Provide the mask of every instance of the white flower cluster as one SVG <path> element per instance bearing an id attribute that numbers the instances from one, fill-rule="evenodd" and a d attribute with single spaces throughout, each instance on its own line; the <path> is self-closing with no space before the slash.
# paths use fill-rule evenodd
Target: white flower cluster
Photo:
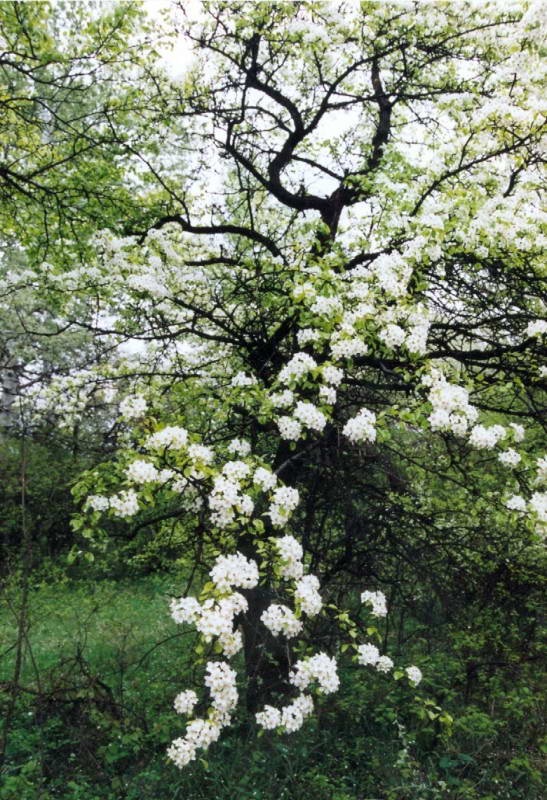
<path id="1" fill-rule="evenodd" d="M 536 465 L 537 463 L 537 468 L 536 483 L 547 483 L 547 456 L 537 459 Z"/>
<path id="2" fill-rule="evenodd" d="M 283 391 L 278 393 L 272 393 L 270 396 L 270 400 L 273 406 L 277 408 L 286 408 L 292 405 L 294 401 L 294 394 L 291 390 L 287 389 Z"/>
<path id="3" fill-rule="evenodd" d="M 495 447 L 498 442 L 506 436 L 507 432 L 503 426 L 499 425 L 493 425 L 489 427 L 486 427 L 482 425 L 475 425 L 471 431 L 469 438 L 469 444 L 478 449 L 491 449 Z"/>
<path id="4" fill-rule="evenodd" d="M 530 510 L 537 515 L 538 520 L 542 523 L 547 523 L 547 492 L 534 492 L 529 502 Z"/>
<path id="5" fill-rule="evenodd" d="M 398 325 L 392 323 L 380 331 L 379 336 L 380 340 L 384 342 L 387 347 L 392 349 L 401 346 L 405 340 L 405 330 Z"/>
<path id="6" fill-rule="evenodd" d="M 236 685 L 236 673 L 226 662 L 208 662 L 206 669 L 205 685 L 209 688 L 212 698 L 212 706 L 221 714 L 228 714 L 234 710 L 237 704 L 238 696 Z"/>
<path id="7" fill-rule="evenodd" d="M 520 424 L 511 422 L 513 423 L 509 423 L 509 427 L 513 430 L 513 438 L 516 443 L 522 442 L 525 437 L 525 431 L 524 427 Z"/>
<path id="8" fill-rule="evenodd" d="M 216 602 L 211 599 L 206 600 L 200 608 L 199 615 L 195 622 L 196 629 L 203 637 L 206 642 L 210 642 L 218 636 L 218 642 L 225 656 L 231 658 L 242 648 L 243 644 L 241 632 L 233 628 L 234 617 L 237 613 L 248 610 L 247 600 L 240 593 L 234 593 Z"/>
<path id="9" fill-rule="evenodd" d="M 109 498 L 109 506 L 118 516 L 125 517 L 132 516 L 137 513 L 139 509 L 138 502 L 138 497 L 134 490 L 122 490 L 120 493 Z"/>
<path id="10" fill-rule="evenodd" d="M 209 688 L 212 698 L 212 706 L 210 710 L 208 719 L 194 719 L 189 722 L 186 729 L 186 735 L 173 741 L 167 752 L 167 756 L 180 769 L 196 758 L 197 750 L 201 748 L 205 749 L 219 738 L 222 728 L 230 724 L 231 715 L 237 704 L 238 696 L 236 685 L 236 673 L 225 662 L 208 662 L 206 669 L 205 685 Z M 189 707 L 191 701 L 185 699 L 181 701 L 181 706 L 185 708 Z M 184 692 L 175 699 L 175 706 L 179 697 L 186 697 L 194 693 Z"/>
<path id="11" fill-rule="evenodd" d="M 243 372 L 239 372 L 231 379 L 231 386 L 235 388 L 243 388 L 251 386 L 257 383 L 256 377 L 247 375 Z"/>
<path id="12" fill-rule="evenodd" d="M 343 311 L 343 306 L 341 300 L 337 297 L 328 297 L 320 295 L 316 297 L 310 308 L 311 312 L 320 316 L 327 316 L 332 317 L 342 313 Z"/>
<path id="13" fill-rule="evenodd" d="M 290 682 L 303 692 L 313 681 L 317 681 L 320 693 L 327 694 L 334 692 L 339 688 L 339 678 L 337 672 L 337 664 L 335 659 L 330 657 L 325 653 L 321 652 L 309 658 L 297 661 L 289 677 Z"/>
<path id="14" fill-rule="evenodd" d="M 287 606 L 276 604 L 272 604 L 261 614 L 261 620 L 266 627 L 275 635 L 282 633 L 288 638 L 294 637 L 300 633 L 303 627 L 302 623 L 298 620 L 292 611 Z"/>
<path id="15" fill-rule="evenodd" d="M 255 717 L 257 722 L 263 729 L 271 730 L 281 726 L 281 714 L 280 710 L 270 705 L 265 705 L 263 711 L 256 713 Z"/>
<path id="16" fill-rule="evenodd" d="M 280 560 L 279 568 L 281 576 L 288 579 L 297 579 L 301 577 L 304 569 L 302 561 L 303 555 L 303 550 L 299 542 L 291 535 L 277 538 L 274 543 L 279 554 Z"/>
<path id="17" fill-rule="evenodd" d="M 366 643 L 358 646 L 358 662 L 363 665 L 374 665 L 378 662 L 380 655 L 378 648 L 374 645 L 370 643 Z"/>
<path id="18" fill-rule="evenodd" d="M 281 527 L 286 523 L 290 515 L 299 503 L 299 494 L 297 489 L 286 486 L 276 488 L 273 494 L 271 503 L 268 514 L 274 527 Z"/>
<path id="19" fill-rule="evenodd" d="M 522 512 L 526 511 L 526 500 L 521 496 L 517 495 L 513 495 L 506 500 L 505 505 L 509 510 L 513 510 Z"/>
<path id="20" fill-rule="evenodd" d="M 227 591 L 234 587 L 238 587 L 248 589 L 253 588 L 257 585 L 259 578 L 258 566 L 252 559 L 248 559 L 238 551 L 236 554 L 225 556 L 219 556 L 216 560 L 215 564 L 209 574 L 212 580 L 220 591 Z"/>
<path id="21" fill-rule="evenodd" d="M 120 404 L 120 414 L 127 420 L 138 418 L 144 415 L 147 409 L 147 403 L 145 399 L 142 395 L 133 395 L 125 398 Z"/>
<path id="22" fill-rule="evenodd" d="M 222 472 L 230 482 L 239 482 L 249 475 L 250 471 L 250 468 L 248 464 L 239 460 L 234 461 L 229 461 L 225 463 L 222 469 Z"/>
<path id="23" fill-rule="evenodd" d="M 238 653 L 243 644 L 241 633 L 233 628 L 235 615 L 248 610 L 248 602 L 240 593 L 234 592 L 216 602 L 212 599 L 206 600 L 202 605 L 193 597 L 172 599 L 170 605 L 172 617 L 177 624 L 188 623 L 194 625 L 206 642 L 210 642 L 213 638 L 218 637 L 219 643 L 225 656 L 229 658 Z"/>
<path id="24" fill-rule="evenodd" d="M 372 271 L 384 291 L 388 294 L 399 297 L 405 294 L 412 272 L 412 269 L 399 253 L 395 252 L 389 254 L 380 254 L 375 260 L 372 265 Z"/>
<path id="25" fill-rule="evenodd" d="M 393 660 L 389 656 L 385 655 L 380 657 L 376 663 L 376 669 L 380 672 L 387 673 L 393 668 L 394 664 Z"/>
<path id="26" fill-rule="evenodd" d="M 534 337 L 538 337 L 543 335 L 547 333 L 547 321 L 538 319 L 529 323 L 526 330 L 526 338 Z"/>
<path id="27" fill-rule="evenodd" d="M 419 355 L 424 355 L 427 350 L 427 342 L 430 325 L 430 321 L 426 314 L 422 313 L 423 309 L 411 315 L 409 321 L 412 325 L 410 332 L 406 334 L 405 345 L 409 352 Z"/>
<path id="28" fill-rule="evenodd" d="M 280 372 L 278 377 L 280 382 L 287 383 L 300 380 L 305 375 L 313 369 L 317 367 L 315 360 L 309 355 L 303 352 L 297 352 L 292 358 L 283 368 Z"/>
<path id="29" fill-rule="evenodd" d="M 298 331 L 297 335 L 297 339 L 299 346 L 304 347 L 306 344 L 318 341 L 321 337 L 321 333 L 317 330 L 310 328 L 305 328 Z"/>
<path id="30" fill-rule="evenodd" d="M 147 438 L 145 442 L 145 447 L 149 450 L 156 450 L 171 449 L 178 450 L 183 448 L 187 445 L 188 435 L 186 429 L 178 426 L 168 426 L 156 432 Z"/>
<path id="31" fill-rule="evenodd" d="M 187 690 L 178 694 L 175 698 L 174 703 L 174 707 L 177 713 L 187 715 L 191 714 L 198 700 L 197 695 L 193 690 Z"/>
<path id="32" fill-rule="evenodd" d="M 319 580 L 315 575 L 305 575 L 298 579 L 295 590 L 295 599 L 305 613 L 309 616 L 314 616 L 318 614 L 322 607 L 322 599 L 319 593 Z"/>
<path id="33" fill-rule="evenodd" d="M 126 470 L 126 475 L 129 480 L 135 483 L 142 484 L 144 483 L 155 482 L 159 480 L 159 474 L 156 468 L 152 463 L 142 460 L 135 460 L 130 464 Z"/>
<path id="34" fill-rule="evenodd" d="M 373 616 L 384 617 L 387 615 L 387 607 L 385 595 L 380 591 L 370 591 L 366 590 L 361 595 L 361 602 L 372 605 L 372 610 L 371 612 Z"/>
<path id="35" fill-rule="evenodd" d="M 276 420 L 280 435 L 284 439 L 297 441 L 300 437 L 302 432 L 302 426 L 300 422 L 292 417 L 288 416 L 281 416 Z"/>
<path id="36" fill-rule="evenodd" d="M 251 447 L 249 443 L 245 440 L 235 438 L 229 443 L 228 448 L 228 452 L 244 457 L 248 455 L 251 451 Z"/>
<path id="37" fill-rule="evenodd" d="M 330 349 L 332 357 L 336 360 L 343 359 L 349 359 L 353 357 L 366 354 L 368 351 L 368 347 L 362 339 L 356 336 L 351 336 L 337 331 L 331 338 L 331 347 Z"/>
<path id="38" fill-rule="evenodd" d="M 327 420 L 324 414 L 311 403 L 299 401 L 294 411 L 294 416 L 306 427 L 320 432 L 324 429 Z"/>
<path id="39" fill-rule="evenodd" d="M 313 711 L 313 699 L 308 695 L 300 694 L 292 703 L 280 710 L 270 705 L 266 705 L 263 711 L 256 714 L 256 721 L 263 729 L 270 729 L 281 728 L 288 733 L 298 730 L 302 725 L 306 717 L 310 715 Z"/>
<path id="40" fill-rule="evenodd" d="M 417 686 L 421 681 L 423 676 L 421 671 L 418 667 L 414 666 L 408 666 L 405 670 L 409 680 L 413 686 Z"/>
<path id="41" fill-rule="evenodd" d="M 385 655 L 381 657 L 377 647 L 372 644 L 368 643 L 357 646 L 358 654 L 357 659 L 359 664 L 375 666 L 378 671 L 386 673 L 390 671 L 393 667 L 393 662 L 391 658 Z"/>
<path id="42" fill-rule="evenodd" d="M 428 398 L 433 408 L 428 420 L 433 430 L 450 431 L 459 437 L 465 435 L 470 424 L 474 422 L 478 415 L 476 408 L 469 403 L 469 395 L 465 388 L 448 383 L 442 374 L 435 374 L 431 379 L 432 384 Z"/>
<path id="43" fill-rule="evenodd" d="M 309 695 L 300 694 L 292 703 L 282 709 L 280 723 L 282 728 L 288 733 L 290 733 L 300 729 L 306 717 L 310 715 L 313 711 L 313 700 Z"/>
<path id="44" fill-rule="evenodd" d="M 325 382 L 334 386 L 339 386 L 344 376 L 343 370 L 331 365 L 327 365 L 322 367 L 322 371 L 321 372 L 322 378 Z"/>
<path id="45" fill-rule="evenodd" d="M 87 498 L 86 503 L 86 507 L 94 511 L 104 511 L 108 509 L 110 505 L 110 502 L 108 497 L 100 495 L 92 495 Z"/>
<path id="46" fill-rule="evenodd" d="M 264 491 L 268 491 L 276 487 L 277 481 L 276 475 L 266 468 L 258 467 L 255 471 L 253 477 L 253 483 L 258 486 Z"/>
<path id="47" fill-rule="evenodd" d="M 217 475 L 214 481 L 213 488 L 209 496 L 209 505 L 212 512 L 211 519 L 214 524 L 222 528 L 227 526 L 234 521 L 237 513 L 246 516 L 251 516 L 255 505 L 249 495 L 240 493 L 240 484 L 234 480 L 231 480 L 224 475 Z M 231 464 L 242 464 L 249 471 L 248 466 L 242 462 L 227 462 Z M 235 467 L 232 474 L 240 473 L 241 469 Z"/>
<path id="48" fill-rule="evenodd" d="M 500 452 L 498 456 L 498 460 L 505 466 L 512 468 L 517 466 L 521 462 L 521 457 L 519 453 L 510 447 L 509 449 L 504 451 Z"/>
<path id="49" fill-rule="evenodd" d="M 319 396 L 320 400 L 321 400 L 329 405 L 333 405 L 336 403 L 337 395 L 336 391 L 333 387 L 329 386 L 320 386 L 319 391 Z"/>
<path id="50" fill-rule="evenodd" d="M 178 624 L 186 623 L 195 624 L 201 615 L 202 609 L 195 597 L 182 597 L 184 598 L 171 599 L 170 604 L 171 615 L 175 622 Z"/>
<path id="51" fill-rule="evenodd" d="M 353 443 L 370 442 L 374 442 L 376 438 L 376 428 L 375 430 L 376 417 L 374 413 L 368 409 L 362 408 L 355 418 L 349 419 L 343 429 L 343 434 Z"/>
<path id="52" fill-rule="evenodd" d="M 188 446 L 188 457 L 195 463 L 200 463 L 207 465 L 211 463 L 214 459 L 214 453 L 211 448 L 200 444 L 195 443 Z"/>

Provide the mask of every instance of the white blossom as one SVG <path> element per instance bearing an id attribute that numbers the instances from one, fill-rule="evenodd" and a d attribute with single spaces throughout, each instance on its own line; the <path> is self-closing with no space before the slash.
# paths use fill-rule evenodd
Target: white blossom
<path id="1" fill-rule="evenodd" d="M 344 427 L 343 432 L 346 437 L 353 443 L 374 442 L 376 438 L 376 431 L 375 427 L 376 419 L 376 415 L 370 410 L 364 408 L 359 411 L 356 417 L 349 420 Z"/>
<path id="2" fill-rule="evenodd" d="M 374 645 L 369 643 L 358 645 L 358 662 L 363 665 L 375 665 L 380 658 L 379 649 Z"/>
<path id="3" fill-rule="evenodd" d="M 376 663 L 376 669 L 380 672 L 386 673 L 390 671 L 393 667 L 393 662 L 391 658 L 385 655 L 380 657 Z"/>
<path id="4" fill-rule="evenodd" d="M 335 658 L 331 658 L 325 653 L 321 652 L 311 657 L 297 661 L 289 677 L 290 682 L 303 692 L 312 682 L 317 681 L 321 693 L 328 694 L 337 690 L 339 686 L 339 678 L 337 672 L 337 666 Z"/>
<path id="5" fill-rule="evenodd" d="M 270 705 L 265 705 L 263 711 L 256 713 L 255 717 L 258 724 L 263 728 L 267 730 L 275 729 L 281 725 L 281 712 L 276 708 Z"/>
<path id="6" fill-rule="evenodd" d="M 177 426 L 168 426 L 156 432 L 147 438 L 145 443 L 145 447 L 150 450 L 158 450 L 169 449 L 180 450 L 186 446 L 188 439 L 188 434 L 185 428 Z"/>
<path id="7" fill-rule="evenodd" d="M 319 593 L 319 579 L 315 576 L 310 574 L 303 576 L 297 580 L 295 591 L 295 599 L 305 613 L 309 616 L 314 616 L 318 614 L 322 607 L 322 599 Z"/>
<path id="8" fill-rule="evenodd" d="M 302 430 L 302 426 L 300 422 L 292 417 L 287 416 L 283 416 L 277 419 L 277 424 L 282 438 L 289 440 L 299 440 Z"/>
<path id="9" fill-rule="evenodd" d="M 120 404 L 120 413 L 126 420 L 135 419 L 143 416 L 147 409 L 147 403 L 145 399 L 142 395 L 133 395 L 125 398 Z"/>
<path id="10" fill-rule="evenodd" d="M 290 535 L 277 538 L 274 543 L 280 558 L 280 563 L 279 567 L 282 577 L 290 579 L 297 579 L 301 577 L 303 573 L 303 563 L 302 565 L 303 551 L 301 545 L 295 538 Z"/>
<path id="11" fill-rule="evenodd" d="M 498 454 L 498 459 L 503 465 L 511 468 L 516 466 L 521 462 L 521 457 L 519 453 L 510 447 L 508 450 L 503 451 Z"/>
<path id="12" fill-rule="evenodd" d="M 528 324 L 526 331 L 526 335 L 529 339 L 529 337 L 537 337 L 541 336 L 547 332 L 547 321 L 538 319 L 533 321 Z"/>
<path id="13" fill-rule="evenodd" d="M 380 591 L 370 591 L 366 590 L 361 595 L 361 602 L 372 605 L 372 612 L 373 616 L 383 617 L 387 615 L 387 607 L 385 595 Z"/>
<path id="14" fill-rule="evenodd" d="M 320 432 L 322 431 L 326 424 L 326 416 L 310 402 L 298 402 L 294 411 L 294 415 L 304 426 Z"/>
<path id="15" fill-rule="evenodd" d="M 108 509 L 110 505 L 110 502 L 108 497 L 100 495 L 92 495 L 87 498 L 86 502 L 86 506 L 94 511 L 104 511 Z"/>
<path id="16" fill-rule="evenodd" d="M 283 368 L 279 374 L 279 380 L 283 383 L 287 383 L 301 379 L 305 375 L 313 369 L 317 367 L 315 360 L 310 356 L 304 352 L 300 352 L 295 354 L 289 362 Z"/>
<path id="17" fill-rule="evenodd" d="M 261 620 L 266 627 L 275 635 L 282 633 L 288 638 L 292 638 L 301 632 L 303 625 L 289 608 L 285 606 L 277 604 L 272 604 L 265 610 L 261 616 Z"/>
<path id="18" fill-rule="evenodd" d="M 253 477 L 253 483 L 258 486 L 264 491 L 268 491 L 276 487 L 277 481 L 276 475 L 266 468 L 260 467 L 255 470 Z"/>
<path id="19" fill-rule="evenodd" d="M 110 498 L 110 507 L 118 516 L 125 517 L 132 516 L 137 513 L 139 509 L 138 502 L 138 497 L 134 490 L 123 490 L 117 495 L 115 495 Z"/>
<path id="20" fill-rule="evenodd" d="M 246 588 L 247 589 L 253 588 L 257 585 L 259 576 L 257 563 L 238 552 L 235 555 L 220 556 L 216 559 L 215 564 L 209 574 L 212 580 L 221 591 L 226 591 L 234 587 Z"/>
<path id="21" fill-rule="evenodd" d="M 158 471 L 152 463 L 141 460 L 135 460 L 130 464 L 126 470 L 126 477 L 132 482 L 141 484 L 158 481 L 159 476 Z"/>
<path id="22" fill-rule="evenodd" d="M 524 498 L 518 495 L 514 495 L 505 500 L 505 506 L 510 510 L 522 511 L 522 512 L 526 511 L 526 502 Z"/>
<path id="23" fill-rule="evenodd" d="M 327 365 L 323 366 L 321 372 L 322 378 L 327 384 L 331 384 L 335 386 L 339 386 L 344 376 L 343 370 L 331 365 Z"/>
<path id="24" fill-rule="evenodd" d="M 177 695 L 174 701 L 174 707 L 177 713 L 182 714 L 191 714 L 198 700 L 196 693 L 192 690 L 186 690 Z"/>
<path id="25" fill-rule="evenodd" d="M 408 666 L 405 670 L 409 680 L 413 686 L 417 686 L 421 681 L 423 676 L 421 671 L 418 667 L 414 666 Z"/>
<path id="26" fill-rule="evenodd" d="M 229 443 L 228 448 L 228 452 L 245 457 L 251 452 L 251 446 L 249 442 L 241 439 L 235 438 Z"/>

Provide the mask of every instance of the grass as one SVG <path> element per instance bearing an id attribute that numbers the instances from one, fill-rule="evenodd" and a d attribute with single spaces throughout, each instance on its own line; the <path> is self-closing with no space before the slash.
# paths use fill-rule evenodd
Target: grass
<path id="1" fill-rule="evenodd" d="M 169 614 L 168 599 L 176 591 L 175 580 L 153 576 L 134 580 L 118 581 L 107 580 L 79 582 L 66 581 L 60 584 L 43 584 L 30 591 L 26 651 L 21 682 L 36 680 L 36 667 L 41 671 L 50 669 L 61 660 L 79 654 L 106 678 L 110 672 L 123 666 L 135 669 L 144 661 L 165 665 L 166 661 L 176 658 L 181 646 L 179 632 Z M 0 663 L 0 680 L 10 680 L 13 673 L 14 651 L 13 644 L 16 638 L 18 609 L 21 594 L 9 588 L 5 591 L 5 603 L 0 614 L 0 652 L 6 653 Z"/>
<path id="2" fill-rule="evenodd" d="M 256 730 L 242 712 L 233 726 L 198 760 L 179 773 L 166 759 L 165 750 L 172 738 L 183 735 L 184 723 L 172 710 L 173 696 L 182 689 L 202 687 L 202 668 L 192 668 L 193 637 L 170 620 L 168 598 L 179 593 L 181 582 L 174 576 L 154 575 L 123 580 L 83 578 L 34 583 L 29 596 L 29 619 L 19 691 L 8 741 L 7 758 L 0 772 L 0 800 L 234 800 L 372 800 L 535 800 L 541 796 L 541 766 L 534 743 L 523 740 L 540 715 L 530 699 L 522 721 L 526 687 L 515 687 L 515 697 L 495 714 L 486 709 L 465 708 L 454 692 L 454 737 L 444 739 L 436 722 L 414 720 L 409 712 L 411 699 L 389 678 L 347 667 L 341 670 L 342 690 L 333 698 L 324 699 L 313 718 L 296 734 L 280 736 L 271 732 L 257 738 Z M 14 580 L 4 588 L 0 624 L 0 688 L 12 682 L 20 595 Z M 449 688 L 460 664 L 443 648 L 430 664 L 424 683 L 426 693 L 446 684 Z M 0 718 L 9 700 L 9 691 L 0 696 Z M 509 742 L 502 732 L 512 729 Z"/>

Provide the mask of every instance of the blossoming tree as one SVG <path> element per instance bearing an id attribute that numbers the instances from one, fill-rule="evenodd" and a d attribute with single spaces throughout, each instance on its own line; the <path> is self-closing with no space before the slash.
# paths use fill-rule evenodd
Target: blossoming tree
<path id="1" fill-rule="evenodd" d="M 489 532 L 488 547 L 511 559 L 517 551 L 538 551 L 547 521 L 546 464 L 538 438 L 545 409 L 547 317 L 540 180 L 544 64 L 539 59 L 540 6 L 527 2 L 460 3 L 387 2 L 205 3 L 198 20 L 187 21 L 182 2 L 174 18 L 194 56 L 185 78 L 156 81 L 147 112 L 158 123 L 157 147 L 126 150 L 141 177 L 135 186 L 144 210 L 123 233 L 101 232 L 93 239 L 96 258 L 61 274 L 42 273 L 43 292 L 62 298 L 65 318 L 100 335 L 142 343 L 104 379 L 132 381 L 133 392 L 117 399 L 125 438 L 116 461 L 85 475 L 76 491 L 86 502 L 75 529 L 100 541 L 101 520 L 112 515 L 158 535 L 166 519 L 180 525 L 194 581 L 170 606 L 175 622 L 196 628 L 205 677 L 202 694 L 181 686 L 175 710 L 190 717 L 184 734 L 168 750 L 171 760 L 183 767 L 230 725 L 238 702 L 238 680 L 259 727 L 290 732 L 300 727 L 321 697 L 339 688 L 338 661 L 343 658 L 418 685 L 422 673 L 413 665 L 398 667 L 383 649 L 374 619 L 385 616 L 384 577 L 375 570 L 375 548 L 393 549 L 402 562 L 412 553 L 429 571 L 441 547 L 465 554 L 479 526 Z"/>

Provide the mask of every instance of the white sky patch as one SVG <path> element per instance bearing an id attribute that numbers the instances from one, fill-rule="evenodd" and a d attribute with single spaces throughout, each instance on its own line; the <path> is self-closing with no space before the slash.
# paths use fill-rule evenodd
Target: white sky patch
<path id="1" fill-rule="evenodd" d="M 183 21 L 193 21 L 199 19 L 202 14 L 202 6 L 200 0 L 182 0 L 183 12 L 169 0 L 144 0 L 143 5 L 151 21 L 160 23 L 163 17 L 171 18 L 173 27 L 180 28 Z M 164 50 L 161 61 L 167 72 L 172 79 L 181 79 L 191 66 L 194 56 L 191 44 L 181 31 L 170 48 Z"/>

